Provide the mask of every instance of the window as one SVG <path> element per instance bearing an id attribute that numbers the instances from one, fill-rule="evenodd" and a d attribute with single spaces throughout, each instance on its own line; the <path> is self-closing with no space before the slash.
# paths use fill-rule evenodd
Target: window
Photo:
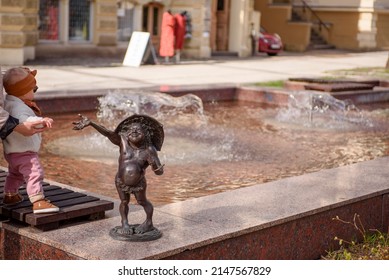
<path id="1" fill-rule="evenodd" d="M 148 6 L 144 6 L 143 9 L 143 15 L 142 30 L 145 32 L 149 31 L 148 30 L 148 10 L 149 12 Z"/>
<path id="2" fill-rule="evenodd" d="M 39 28 L 38 26 L 39 34 L 39 40 L 49 40 L 54 41 L 59 40 L 59 0 L 40 0 L 39 15 Z"/>
<path id="3" fill-rule="evenodd" d="M 118 40 L 121 41 L 128 41 L 130 38 L 133 31 L 134 8 L 129 9 L 125 7 L 123 7 L 118 10 Z"/>
<path id="4" fill-rule="evenodd" d="M 217 10 L 220 11 L 224 11 L 224 0 L 218 0 L 217 5 Z"/>
<path id="5" fill-rule="evenodd" d="M 159 24 L 159 8 L 157 7 L 153 7 L 153 23 L 152 30 L 153 30 L 152 34 L 154 35 L 158 35 L 159 33 L 158 26 L 159 28 L 158 22 Z"/>
<path id="6" fill-rule="evenodd" d="M 90 1 L 86 0 L 70 0 L 69 3 L 69 40 L 74 41 L 90 41 Z"/>

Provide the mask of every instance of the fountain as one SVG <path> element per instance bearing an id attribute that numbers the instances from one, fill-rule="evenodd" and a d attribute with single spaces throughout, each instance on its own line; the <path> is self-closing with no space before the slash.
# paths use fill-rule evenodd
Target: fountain
<path id="1" fill-rule="evenodd" d="M 147 114 L 159 120 L 164 126 L 166 136 L 163 150 L 159 153 L 161 161 L 166 165 L 164 178 L 151 178 L 152 199 L 158 205 L 211 194 L 320 170 L 371 159 L 385 155 L 387 148 L 386 138 L 382 136 L 383 127 L 380 126 L 380 119 L 372 113 L 360 110 L 347 101 L 339 101 L 324 93 L 313 93 L 309 91 L 294 92 L 290 94 L 288 106 L 277 108 L 264 107 L 257 103 L 243 102 L 226 102 L 202 103 L 197 96 L 190 94 L 178 98 L 159 93 L 136 92 L 128 90 L 113 91 L 101 98 L 99 110 L 94 117 L 108 127 L 115 127 L 119 121 L 135 113 Z M 59 155 L 63 160 L 76 161 L 79 166 L 84 162 L 86 167 L 94 164 L 99 166 L 95 175 L 77 179 L 78 186 L 113 197 L 117 196 L 112 180 L 117 162 L 118 150 L 109 141 L 97 133 L 73 134 L 68 131 L 65 136 L 49 141 L 46 148 L 50 155 Z M 58 180 L 66 182 L 71 175 L 62 171 Z M 349 141 L 354 141 L 352 147 Z"/>
<path id="2" fill-rule="evenodd" d="M 157 113 L 166 130 L 165 142 L 162 151 L 174 156 L 160 157 L 165 165 L 164 176 L 149 176 L 149 198 L 155 205 L 159 228 L 165 233 L 159 241 L 148 242 L 140 249 L 130 243 L 120 244 L 108 237 L 107 230 L 118 224 L 120 218 L 115 210 L 104 220 L 62 228 L 52 233 L 38 233 L 28 228 L 17 228 L 18 239 L 28 245 L 43 242 L 46 249 L 45 258 L 124 259 L 266 259 L 314 259 L 329 248 L 335 234 L 349 235 L 341 226 L 332 224 L 331 218 L 357 212 L 364 214 L 364 223 L 370 228 L 381 228 L 383 217 L 383 205 L 387 205 L 386 173 L 389 135 L 386 123 L 389 115 L 387 105 L 376 110 L 354 109 L 351 103 L 340 103 L 325 96 L 315 98 L 293 94 L 289 96 L 288 106 L 278 107 L 245 101 L 198 103 L 179 111 L 178 115 L 160 114 L 164 109 L 155 109 L 144 97 L 118 91 L 105 97 L 122 100 L 101 106 L 112 111 L 119 120 L 126 118 L 118 107 L 133 108 L 135 112 Z M 87 130 L 73 135 L 71 122 L 77 118 L 76 114 L 54 115 L 57 129 L 47 132 L 41 158 L 46 169 L 46 178 L 77 187 L 90 192 L 117 198 L 113 177 L 116 173 L 117 155 L 109 151 L 110 143 L 101 144 L 104 138 Z M 19 255 L 32 256 L 42 246 L 24 246 L 15 251 Z M 84 112 L 91 119 L 98 119 L 100 112 Z M 79 147 L 89 141 L 94 149 L 84 151 Z M 171 101 L 181 101 L 175 98 L 161 106 L 172 110 Z M 134 211 L 132 218 L 141 218 L 144 211 Z M 348 108 L 350 113 L 342 112 L 337 118 L 330 115 Z M 128 98 L 142 101 L 146 106 L 139 106 Z M 70 155 L 74 147 L 80 148 L 78 154 Z M 99 145 L 109 147 L 108 151 L 100 151 Z M 118 125 L 118 120 L 110 125 Z"/>

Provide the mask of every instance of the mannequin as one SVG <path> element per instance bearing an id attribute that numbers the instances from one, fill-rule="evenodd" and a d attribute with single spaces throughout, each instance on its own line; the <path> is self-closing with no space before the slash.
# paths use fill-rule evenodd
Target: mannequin
<path id="1" fill-rule="evenodd" d="M 185 17 L 186 11 L 183 12 L 175 15 L 175 19 L 176 23 L 175 28 L 175 40 L 176 62 L 179 63 L 180 61 L 180 57 L 181 51 L 183 48 L 186 31 L 186 21 Z"/>
<path id="2" fill-rule="evenodd" d="M 169 58 L 174 56 L 174 52 L 175 36 L 174 32 L 175 28 L 175 19 L 171 12 L 171 10 L 169 10 L 163 13 L 161 29 L 161 35 L 160 44 L 159 55 L 163 57 L 165 57 L 165 62 L 167 63 L 169 62 Z"/>

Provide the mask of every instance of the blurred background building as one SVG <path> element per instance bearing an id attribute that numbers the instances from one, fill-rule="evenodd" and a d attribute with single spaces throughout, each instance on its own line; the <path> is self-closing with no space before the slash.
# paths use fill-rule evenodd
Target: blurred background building
<path id="1" fill-rule="evenodd" d="M 160 39 L 162 15 L 164 11 L 169 10 L 174 14 L 186 11 L 190 21 L 190 31 L 187 35 L 181 57 L 194 58 L 207 58 L 217 55 L 226 55 L 244 57 L 251 55 L 250 35 L 252 23 L 258 32 L 262 25 L 268 32 L 277 33 L 281 36 L 285 50 L 301 52 L 311 48 L 339 48 L 359 51 L 388 49 L 389 45 L 389 0 L 263 0 L 162 0 L 156 1 L 140 0 L 0 0 L 0 64 L 21 65 L 28 60 L 33 60 L 41 56 L 80 56 L 123 55 L 133 31 L 149 31 L 154 48 L 158 50 Z"/>

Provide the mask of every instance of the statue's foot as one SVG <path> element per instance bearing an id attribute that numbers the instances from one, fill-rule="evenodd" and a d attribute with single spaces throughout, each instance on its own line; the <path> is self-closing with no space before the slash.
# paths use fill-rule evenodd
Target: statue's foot
<path id="1" fill-rule="evenodd" d="M 152 222 L 146 221 L 144 223 L 135 228 L 135 233 L 137 234 L 141 234 L 154 230 L 154 228 Z"/>
<path id="2" fill-rule="evenodd" d="M 116 240 L 137 242 L 150 241 L 158 239 L 162 236 L 162 233 L 156 228 L 151 224 L 145 223 L 141 225 L 138 224 L 130 225 L 130 229 L 122 227 L 123 226 L 117 226 L 111 229 L 109 233 L 112 238 Z"/>
<path id="3" fill-rule="evenodd" d="M 134 234 L 134 228 L 132 227 L 126 226 L 122 226 L 124 227 L 121 227 L 117 229 L 117 233 L 123 235 L 130 235 Z"/>

